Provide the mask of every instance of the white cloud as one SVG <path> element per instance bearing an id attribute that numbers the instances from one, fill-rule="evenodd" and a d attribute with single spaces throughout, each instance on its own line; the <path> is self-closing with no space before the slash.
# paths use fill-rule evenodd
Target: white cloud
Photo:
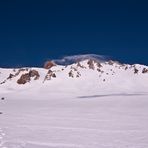
<path id="1" fill-rule="evenodd" d="M 108 57 L 103 55 L 91 54 L 80 54 L 82 55 L 78 55 L 66 56 L 62 57 L 64 58 L 58 59 L 57 59 L 52 60 L 58 64 L 62 65 L 66 65 L 71 64 L 76 62 L 81 61 L 88 59 L 91 59 L 96 60 L 101 62 L 106 61 L 107 61 Z"/>

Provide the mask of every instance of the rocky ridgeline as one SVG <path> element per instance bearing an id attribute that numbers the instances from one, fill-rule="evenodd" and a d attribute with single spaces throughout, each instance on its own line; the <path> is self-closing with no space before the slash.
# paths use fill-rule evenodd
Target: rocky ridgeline
<path id="1" fill-rule="evenodd" d="M 30 70 L 29 72 L 21 75 L 21 76 L 17 81 L 18 84 L 25 84 L 31 81 L 32 77 L 34 81 L 35 80 L 38 80 L 40 77 L 39 72 L 36 70 Z M 54 79 L 56 76 L 56 74 L 51 70 L 50 70 L 53 66 L 57 66 L 56 65 L 54 62 L 50 61 L 46 61 L 44 64 L 44 68 L 48 70 L 48 71 L 45 77 L 43 82 L 47 81 L 45 80 L 49 80 L 53 77 Z"/>
<path id="2" fill-rule="evenodd" d="M 66 68 L 59 68 L 59 70 L 52 70 L 52 67 L 57 66 L 53 61 L 48 61 L 44 63 L 44 69 L 48 70 L 47 71 L 47 73 L 44 78 L 43 83 L 48 80 L 50 80 L 57 77 L 56 73 L 59 72 L 61 72 L 68 68 L 69 72 L 67 74 L 68 77 L 73 78 L 78 78 L 82 76 L 80 68 L 81 69 L 87 69 L 91 70 L 96 71 L 99 73 L 99 77 L 100 77 L 104 74 L 109 75 L 114 75 L 115 73 L 114 69 L 118 69 L 123 70 L 125 71 L 130 70 L 135 74 L 140 74 L 140 73 L 144 74 L 148 74 L 148 68 L 145 66 L 144 68 L 140 69 L 136 66 L 138 65 L 132 65 L 122 64 L 117 61 L 112 61 L 112 60 L 105 62 L 101 63 L 98 61 L 93 59 L 88 59 L 86 63 L 84 64 L 82 60 L 82 62 L 78 62 L 74 64 L 67 66 L 64 67 Z M 17 81 L 15 81 L 19 84 L 25 84 L 29 82 L 31 82 L 31 80 L 39 80 L 40 78 L 40 72 L 34 69 L 26 68 L 22 68 L 17 70 L 15 69 L 14 68 L 13 73 L 10 73 L 6 80 L 2 81 L 0 84 L 3 84 L 12 79 L 17 78 Z M 104 70 L 104 66 L 109 66 L 109 70 Z M 103 81 L 105 81 L 104 79 Z"/>
<path id="3" fill-rule="evenodd" d="M 13 68 L 13 73 L 14 74 L 10 73 L 6 80 L 2 81 L 0 84 L 2 84 L 6 83 L 7 80 L 10 80 L 20 75 L 21 72 L 28 71 L 30 69 L 26 68 L 22 68 L 18 70 L 14 69 Z"/>

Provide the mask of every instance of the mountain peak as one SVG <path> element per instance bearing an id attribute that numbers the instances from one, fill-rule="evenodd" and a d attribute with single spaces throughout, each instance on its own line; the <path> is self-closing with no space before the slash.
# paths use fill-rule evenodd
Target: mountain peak
<path id="1" fill-rule="evenodd" d="M 136 86 L 136 90 L 141 90 L 141 92 L 144 88 L 148 88 L 148 84 L 144 82 L 148 81 L 148 67 L 143 65 L 137 64 L 132 65 L 128 64 L 121 64 L 120 62 L 111 60 L 105 61 L 87 57 L 77 61 L 71 64 L 63 65 L 59 65 L 54 61 L 46 61 L 43 68 L 37 68 L 33 67 L 14 69 L 0 69 L 0 84 L 1 88 L 5 89 L 14 90 L 14 85 L 16 89 L 22 89 L 27 87 L 31 89 L 32 87 L 37 89 L 41 89 L 43 87 L 49 87 L 49 89 L 53 89 L 53 86 L 58 90 L 72 89 L 74 90 L 78 88 L 84 91 L 93 91 L 95 88 L 95 91 L 105 89 L 115 89 L 116 91 L 128 89 L 132 89 L 134 92 Z"/>

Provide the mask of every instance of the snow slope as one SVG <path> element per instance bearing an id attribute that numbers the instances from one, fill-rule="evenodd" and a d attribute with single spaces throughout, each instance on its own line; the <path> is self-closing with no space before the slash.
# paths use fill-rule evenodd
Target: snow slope
<path id="1" fill-rule="evenodd" d="M 143 65 L 132 65 L 104 62 L 99 67 L 95 61 L 93 61 L 93 65 L 89 65 L 87 60 L 80 62 L 81 66 L 77 63 L 67 66 L 60 66 L 52 67 L 51 70 L 56 74 L 56 78 L 51 77 L 51 79 L 44 81 L 45 77 L 47 74 L 48 70 L 40 68 L 28 68 L 37 70 L 41 77 L 37 80 L 31 79 L 31 81 L 23 85 L 17 84 L 17 81 L 23 73 L 27 73 L 27 70 L 23 71 L 15 77 L 11 79 L 7 79 L 10 73 L 16 73 L 19 69 L 0 69 L 0 82 L 6 82 L 0 85 L 0 97 L 4 97 L 6 99 L 0 101 L 0 148 L 147 148 L 148 146 L 148 82 L 148 73 L 142 73 L 143 69 L 148 67 Z"/>
<path id="2" fill-rule="evenodd" d="M 88 59 L 79 63 L 71 64 L 73 65 L 63 66 L 58 65 L 50 69 L 55 73 L 56 77 L 49 80 L 45 80 L 46 74 L 47 76 L 48 71 L 47 69 L 39 68 L 24 68 L 18 75 L 11 79 L 7 79 L 10 74 L 17 74 L 20 69 L 0 69 L 0 82 L 5 82 L 0 85 L 1 94 L 6 92 L 12 93 L 19 90 L 19 93 L 26 90 L 32 94 L 33 92 L 38 93 L 55 93 L 59 92 L 76 94 L 85 95 L 86 93 L 90 95 L 96 93 L 102 93 L 106 92 L 113 93 L 139 93 L 147 92 L 148 84 L 147 82 L 148 78 L 148 72 L 142 73 L 143 69 L 148 70 L 147 66 L 135 64 L 136 65 L 121 64 L 116 62 L 110 61 L 113 63 L 105 62 L 101 63 L 101 65 L 97 65 L 98 63 L 94 61 L 91 66 L 88 63 Z M 34 80 L 32 77 L 30 82 L 25 84 L 26 85 L 21 85 L 17 84 L 17 80 L 21 77 L 21 75 L 26 73 L 30 70 L 37 70 L 40 76 L 38 80 Z M 72 76 L 68 76 L 70 72 Z M 137 70 L 137 72 L 134 71 Z"/>

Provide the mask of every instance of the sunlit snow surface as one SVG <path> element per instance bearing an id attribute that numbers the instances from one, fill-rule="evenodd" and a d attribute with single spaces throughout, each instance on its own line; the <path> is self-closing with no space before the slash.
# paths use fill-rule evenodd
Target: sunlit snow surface
<path id="1" fill-rule="evenodd" d="M 56 95 L 51 97 L 43 97 L 40 95 L 24 95 L 17 93 L 19 94 L 9 94 L 5 95 L 6 99 L 0 102 L 0 111 L 4 113 L 0 115 L 0 148 L 148 148 L 148 96 L 146 93 L 142 94 L 104 94 L 100 95 L 94 94 L 94 96 L 79 96 L 71 97 L 68 95 L 63 96 L 63 95 L 56 97 Z"/>
<path id="2" fill-rule="evenodd" d="M 86 68 L 75 67 L 82 76 L 78 78 L 70 78 L 68 74 L 72 67 L 77 65 L 71 65 L 66 67 L 58 66 L 53 68 L 56 72 L 57 77 L 43 83 L 44 78 L 48 71 L 41 68 L 32 68 L 39 71 L 40 79 L 36 81 L 31 79 L 31 82 L 24 85 L 19 85 L 16 83 L 21 74 L 11 80 L 7 80 L 5 84 L 0 85 L 0 100 L 3 96 L 5 99 L 0 101 L 0 148 L 148 148 L 148 73 L 142 75 L 142 69 L 147 66 L 139 65 L 135 65 L 138 70 L 138 74 L 134 74 L 134 69 L 129 65 L 122 66 L 117 64 L 112 65 L 102 64 L 101 71 L 105 71 L 102 73 L 97 71 L 97 67 L 95 70 L 89 69 L 86 62 L 82 63 Z M 12 69 L 0 69 L 0 80 L 1 82 L 8 77 L 10 73 L 14 73 Z M 127 70 L 125 70 L 125 66 L 129 66 Z M 74 75 L 76 72 L 73 68 Z"/>

